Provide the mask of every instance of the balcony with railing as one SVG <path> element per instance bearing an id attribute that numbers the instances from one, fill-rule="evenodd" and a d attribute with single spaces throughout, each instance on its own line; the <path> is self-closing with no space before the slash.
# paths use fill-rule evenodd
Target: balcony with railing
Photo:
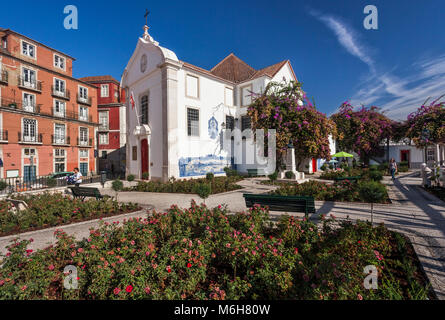
<path id="1" fill-rule="evenodd" d="M 92 98 L 90 97 L 85 97 L 81 96 L 78 92 L 77 95 L 77 102 L 81 104 L 87 105 L 91 105 L 92 103 Z"/>
<path id="2" fill-rule="evenodd" d="M 85 139 L 80 139 L 78 136 L 77 141 L 77 145 L 83 147 L 92 147 L 92 138 L 88 138 L 87 140 Z"/>
<path id="3" fill-rule="evenodd" d="M 41 105 L 34 102 L 32 102 L 28 101 L 23 103 L 19 102 L 17 102 L 14 100 L 5 98 L 1 98 L 0 105 L 0 107 L 9 109 L 16 110 L 24 111 L 32 113 L 40 113 Z"/>
<path id="4" fill-rule="evenodd" d="M 27 134 L 20 132 L 18 132 L 18 142 L 21 144 L 42 144 L 43 142 L 43 135 L 41 134 Z"/>
<path id="5" fill-rule="evenodd" d="M 20 76 L 18 76 L 18 86 L 24 89 L 30 90 L 41 93 L 42 89 L 42 81 L 40 81 L 33 79 L 34 80 L 25 79 L 24 77 Z"/>
<path id="6" fill-rule="evenodd" d="M 109 131 L 109 124 L 104 122 L 103 123 L 99 123 L 98 130 L 101 131 Z"/>
<path id="7" fill-rule="evenodd" d="M 70 138 L 69 136 L 51 135 L 52 144 L 55 145 L 70 145 Z"/>
<path id="8" fill-rule="evenodd" d="M 8 130 L 0 130 L 0 143 L 8 143 Z"/>
<path id="9" fill-rule="evenodd" d="M 0 83 L 3 84 L 7 85 L 8 83 L 8 71 L 0 69 Z"/>
<path id="10" fill-rule="evenodd" d="M 70 100 L 70 91 L 67 89 L 60 90 L 60 88 L 56 88 L 56 86 L 52 85 L 52 91 L 51 89 L 52 95 L 53 97 L 60 98 L 66 100 Z"/>

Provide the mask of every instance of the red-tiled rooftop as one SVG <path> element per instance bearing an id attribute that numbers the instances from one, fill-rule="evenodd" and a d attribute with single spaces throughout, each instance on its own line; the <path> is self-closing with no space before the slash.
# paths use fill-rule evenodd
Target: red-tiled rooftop
<path id="1" fill-rule="evenodd" d="M 115 78 L 109 75 L 104 75 L 106 76 L 91 76 L 79 78 L 79 80 L 90 83 L 99 82 L 108 82 L 110 81 L 118 83 L 120 82 L 115 79 Z"/>
<path id="2" fill-rule="evenodd" d="M 259 70 L 256 70 L 243 61 L 232 53 L 231 53 L 209 71 L 186 62 L 183 62 L 185 67 L 228 81 L 234 83 L 238 83 L 250 80 L 264 76 L 268 76 L 272 78 L 289 60 L 285 60 Z M 291 67 L 291 72 L 295 75 Z"/>

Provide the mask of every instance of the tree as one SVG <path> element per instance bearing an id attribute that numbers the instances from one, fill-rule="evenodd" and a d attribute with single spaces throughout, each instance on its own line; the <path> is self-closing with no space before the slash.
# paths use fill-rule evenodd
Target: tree
<path id="1" fill-rule="evenodd" d="M 194 193 L 198 194 L 198 196 L 204 200 L 204 205 L 205 203 L 205 199 L 208 198 L 212 191 L 211 190 L 211 184 L 209 183 L 198 183 L 194 186 L 193 191 Z"/>
<path id="2" fill-rule="evenodd" d="M 118 192 L 122 190 L 123 190 L 123 182 L 121 180 L 117 179 L 112 182 L 112 188 L 115 192 L 116 197 L 116 201 L 118 201 Z"/>
<path id="3" fill-rule="evenodd" d="M 266 87 L 264 93 L 257 95 L 252 94 L 254 99 L 248 110 L 248 114 L 251 118 L 252 130 L 254 133 L 256 129 L 263 129 L 266 135 L 269 129 L 276 129 L 277 161 L 282 163 L 290 141 L 294 147 L 297 167 L 299 167 L 306 158 L 322 158 L 330 160 L 331 151 L 329 145 L 329 135 L 336 136 L 336 131 L 335 124 L 322 113 L 316 110 L 315 106 L 307 99 L 306 95 L 301 89 L 301 83 L 293 81 L 283 83 L 270 82 Z"/>
<path id="4" fill-rule="evenodd" d="M 386 194 L 386 190 L 385 186 L 380 183 L 379 182 L 370 180 L 371 181 L 365 181 L 359 184 L 359 193 L 363 200 L 367 202 L 371 203 L 371 225 L 373 222 L 373 207 L 374 203 L 380 202 L 384 199 Z"/>
<path id="5" fill-rule="evenodd" d="M 381 112 L 378 107 L 372 106 L 368 108 L 364 106 L 357 110 L 347 101 L 342 104 L 338 112 L 331 116 L 337 127 L 338 133 L 338 142 L 340 149 L 357 153 L 361 158 L 364 163 L 368 164 L 370 156 L 379 154 L 381 151 L 380 143 L 385 139 L 389 139 L 392 135 L 393 129 L 395 123 Z"/>
<path id="6" fill-rule="evenodd" d="M 421 147 L 426 147 L 440 142 L 445 141 L 445 102 L 438 102 L 439 98 L 431 103 L 429 106 L 422 105 L 418 110 L 408 115 L 407 122 L 407 136 L 412 139 L 416 146 Z"/>

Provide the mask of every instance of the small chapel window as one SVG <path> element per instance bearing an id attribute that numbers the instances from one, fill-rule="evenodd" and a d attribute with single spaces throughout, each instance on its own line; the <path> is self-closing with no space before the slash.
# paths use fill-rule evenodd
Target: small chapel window
<path id="1" fill-rule="evenodd" d="M 199 136 L 199 110 L 190 108 L 187 108 L 187 128 L 188 136 Z"/>
<path id="2" fill-rule="evenodd" d="M 148 95 L 143 95 L 141 99 L 141 124 L 147 124 L 148 126 Z"/>

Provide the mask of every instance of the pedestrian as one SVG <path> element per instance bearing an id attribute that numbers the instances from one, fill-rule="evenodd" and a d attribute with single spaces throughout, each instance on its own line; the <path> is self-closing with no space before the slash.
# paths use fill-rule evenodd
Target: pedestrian
<path id="1" fill-rule="evenodd" d="M 394 158 L 391 158 L 389 165 L 389 170 L 391 174 L 393 182 L 395 179 L 395 175 L 397 172 L 397 164 Z"/>
<path id="2" fill-rule="evenodd" d="M 74 181 L 75 187 L 79 187 L 82 182 L 82 173 L 78 170 L 80 169 L 76 167 L 75 169 L 74 167 Z"/>

